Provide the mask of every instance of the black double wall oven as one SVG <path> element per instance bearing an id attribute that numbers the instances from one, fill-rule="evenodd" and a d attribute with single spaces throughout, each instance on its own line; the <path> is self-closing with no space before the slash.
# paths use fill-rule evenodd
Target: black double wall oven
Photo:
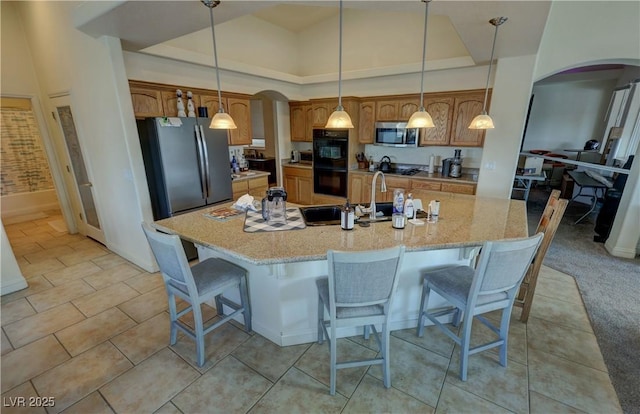
<path id="1" fill-rule="evenodd" d="M 314 193 L 343 197 L 347 197 L 348 161 L 348 129 L 313 129 L 313 155 Z"/>

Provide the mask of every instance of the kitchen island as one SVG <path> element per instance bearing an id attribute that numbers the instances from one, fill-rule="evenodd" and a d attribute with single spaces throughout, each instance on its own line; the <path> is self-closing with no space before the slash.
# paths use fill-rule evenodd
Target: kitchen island
<path id="1" fill-rule="evenodd" d="M 178 235 L 196 244 L 200 258 L 221 257 L 247 269 L 254 330 L 275 343 L 283 346 L 315 341 L 317 332 L 317 303 L 315 279 L 327 274 L 326 253 L 328 249 L 354 251 L 374 250 L 405 244 L 406 251 L 391 317 L 392 330 L 416 326 L 422 285 L 420 270 L 451 264 L 468 264 L 478 246 L 487 241 L 528 236 L 525 202 L 518 200 L 484 198 L 460 194 L 424 191 L 413 194 L 425 204 L 437 198 L 441 203 L 439 222 L 416 226 L 408 223 L 403 230 L 393 229 L 390 222 L 375 223 L 367 227 L 356 226 L 353 231 L 342 231 L 339 226 L 310 226 L 296 230 L 250 233 L 244 232 L 244 214 L 222 222 L 208 217 L 199 211 L 158 221 L 152 225 L 162 231 Z M 343 331 L 340 335 L 354 335 L 356 331 Z"/>

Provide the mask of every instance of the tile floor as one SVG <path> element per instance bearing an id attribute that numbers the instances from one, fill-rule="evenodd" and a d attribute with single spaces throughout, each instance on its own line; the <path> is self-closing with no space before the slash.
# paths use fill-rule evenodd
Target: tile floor
<path id="1" fill-rule="evenodd" d="M 519 309 L 515 309 L 511 328 L 507 369 L 497 363 L 497 352 L 489 351 L 471 357 L 467 383 L 458 379 L 458 353 L 449 339 L 429 326 L 423 338 L 416 338 L 413 329 L 393 332 L 391 343 L 392 389 L 383 389 L 380 366 L 339 371 L 336 396 L 328 395 L 328 346 L 313 343 L 280 348 L 257 334 L 245 334 L 240 325 L 228 324 L 207 338 L 207 362 L 201 369 L 195 365 L 195 345 L 187 338 L 180 338 L 175 346 L 168 346 L 169 329 L 166 297 L 160 274 L 149 274 L 87 238 L 58 231 L 61 215 L 49 211 L 47 217 L 4 225 L 29 288 L 1 297 L 1 374 L 2 412 L 44 412 L 44 408 L 14 407 L 19 396 L 26 402 L 50 401 L 36 397 L 55 397 L 55 406 L 46 408 L 47 412 L 102 413 L 304 412 L 395 412 L 545 413 L 566 412 L 616 413 L 622 412 L 573 278 L 548 268 L 543 268 L 529 324 L 518 322 Z M 377 352 L 375 344 L 355 337 L 339 340 L 339 355 L 370 356 Z M 481 340 L 486 334 L 481 324 L 474 324 L 474 339 Z M 214 309 L 208 308 L 208 317 L 215 317 Z"/>

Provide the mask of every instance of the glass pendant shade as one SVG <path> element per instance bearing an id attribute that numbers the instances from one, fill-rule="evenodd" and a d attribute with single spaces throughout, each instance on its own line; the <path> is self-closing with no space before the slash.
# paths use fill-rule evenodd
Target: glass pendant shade
<path id="1" fill-rule="evenodd" d="M 412 115 L 409 120 L 407 124 L 407 128 L 431 128 L 435 127 L 432 118 L 428 112 L 423 108 L 421 108 Z"/>
<path id="2" fill-rule="evenodd" d="M 494 129 L 494 124 L 492 118 L 485 112 L 476 116 L 471 122 L 468 129 Z"/>
<path id="3" fill-rule="evenodd" d="M 330 116 L 325 127 L 329 129 L 335 129 L 354 128 L 354 126 L 349 115 L 342 107 L 338 107 Z"/>
<path id="4" fill-rule="evenodd" d="M 222 112 L 217 112 L 213 117 L 209 126 L 210 129 L 237 129 L 237 126 L 230 115 L 226 113 Z"/>

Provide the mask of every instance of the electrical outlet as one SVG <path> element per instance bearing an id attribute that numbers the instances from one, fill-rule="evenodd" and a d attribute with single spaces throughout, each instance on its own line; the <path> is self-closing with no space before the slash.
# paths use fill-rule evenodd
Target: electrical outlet
<path id="1" fill-rule="evenodd" d="M 485 169 L 490 170 L 494 170 L 496 169 L 496 165 L 495 161 L 493 161 L 485 163 Z"/>

